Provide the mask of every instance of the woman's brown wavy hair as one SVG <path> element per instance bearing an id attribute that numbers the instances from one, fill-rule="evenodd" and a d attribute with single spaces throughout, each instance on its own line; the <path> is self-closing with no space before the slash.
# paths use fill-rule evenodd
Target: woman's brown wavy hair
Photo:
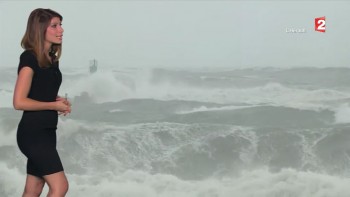
<path id="1" fill-rule="evenodd" d="M 26 31 L 22 39 L 21 44 L 22 48 L 33 51 L 36 56 L 38 63 L 40 67 L 47 67 L 50 65 L 50 61 L 45 54 L 45 50 L 44 48 L 46 31 L 50 23 L 52 18 L 57 17 L 62 21 L 63 17 L 58 13 L 50 9 L 39 8 L 32 11 L 28 19 Z M 53 56 L 52 61 L 58 61 L 61 55 L 62 49 L 62 44 L 53 44 L 51 48 L 50 54 Z"/>

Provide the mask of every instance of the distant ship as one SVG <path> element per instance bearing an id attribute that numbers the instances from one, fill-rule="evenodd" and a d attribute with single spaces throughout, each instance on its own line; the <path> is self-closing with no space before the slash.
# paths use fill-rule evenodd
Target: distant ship
<path id="1" fill-rule="evenodd" d="M 90 63 L 89 70 L 91 74 L 96 72 L 97 71 L 98 63 L 96 59 L 92 59 L 94 60 L 90 60 Z"/>

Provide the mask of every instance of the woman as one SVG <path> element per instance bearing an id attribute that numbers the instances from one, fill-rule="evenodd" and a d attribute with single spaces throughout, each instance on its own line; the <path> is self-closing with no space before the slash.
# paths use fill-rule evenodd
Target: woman
<path id="1" fill-rule="evenodd" d="M 61 54 L 63 30 L 61 24 L 62 16 L 53 10 L 40 8 L 32 11 L 28 19 L 27 28 L 21 43 L 24 51 L 21 55 L 18 70 L 18 76 L 14 92 L 13 105 L 16 110 L 23 110 L 23 114 L 18 126 L 17 135 L 17 141 L 20 151 L 28 158 L 27 165 L 27 177 L 23 197 L 29 197 L 40 196 L 45 182 L 49 185 L 48 197 L 64 197 L 68 190 L 68 182 L 64 172 L 62 164 L 56 148 L 56 131 L 59 113 L 65 115 L 71 112 L 70 103 L 64 98 L 58 97 L 58 91 L 62 80 L 62 76 L 58 66 L 58 60 Z"/>

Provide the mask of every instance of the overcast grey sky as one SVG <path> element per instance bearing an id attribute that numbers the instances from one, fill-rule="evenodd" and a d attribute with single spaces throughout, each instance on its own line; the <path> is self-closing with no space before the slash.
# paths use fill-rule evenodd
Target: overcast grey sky
<path id="1" fill-rule="evenodd" d="M 267 66 L 282 67 L 300 66 L 333 67 L 350 67 L 349 55 L 350 49 L 350 1 L 344 1 L 209 1 L 146 1 L 49 1 L 8 1 L 0 0 L 0 67 L 17 67 L 19 54 L 21 53 L 20 41 L 24 33 L 28 16 L 32 10 L 39 7 L 54 9 L 63 15 L 64 39 L 64 49 L 61 64 L 68 67 L 81 66 L 87 66 L 89 59 L 95 58 L 99 60 L 100 66 L 131 66 L 135 67 L 150 66 L 181 67 L 191 66 L 196 67 L 206 66 L 215 67 L 263 67 Z M 314 17 L 326 16 L 326 33 L 314 32 Z M 287 33 L 285 28 L 305 29 L 306 33 Z"/>

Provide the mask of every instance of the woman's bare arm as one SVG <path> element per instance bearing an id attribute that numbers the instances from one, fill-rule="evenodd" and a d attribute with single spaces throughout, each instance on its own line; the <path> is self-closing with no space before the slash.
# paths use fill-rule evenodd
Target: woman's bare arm
<path id="1" fill-rule="evenodd" d="M 50 110 L 63 111 L 61 112 L 68 110 L 69 106 L 63 103 L 63 101 L 47 102 L 42 102 L 38 101 L 28 98 L 29 91 L 31 87 L 31 84 L 34 72 L 33 71 L 30 67 L 23 67 L 20 71 L 18 75 L 14 92 L 13 101 L 13 105 L 16 110 L 34 111 L 43 110 Z"/>

